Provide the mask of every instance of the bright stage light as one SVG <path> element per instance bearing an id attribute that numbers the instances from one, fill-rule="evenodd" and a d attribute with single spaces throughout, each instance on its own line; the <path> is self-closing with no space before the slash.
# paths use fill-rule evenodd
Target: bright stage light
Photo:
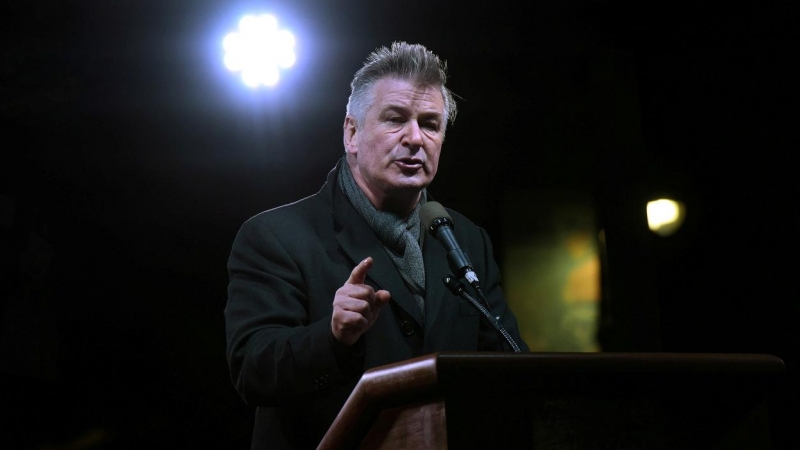
<path id="1" fill-rule="evenodd" d="M 670 199 L 661 198 L 647 203 L 646 211 L 650 230 L 661 236 L 668 236 L 674 233 L 682 224 L 685 217 L 685 207 L 682 202 Z"/>
<path id="2" fill-rule="evenodd" d="M 280 79 L 279 69 L 289 68 L 295 63 L 296 57 L 294 52 L 295 38 L 290 32 L 278 28 L 278 21 L 273 15 L 264 14 L 259 16 L 249 15 L 243 17 L 239 22 L 239 31 L 228 33 L 222 42 L 225 53 L 223 61 L 228 70 L 235 72 L 241 72 L 241 79 L 248 86 L 254 88 L 261 85 L 268 86 L 274 86 Z"/>

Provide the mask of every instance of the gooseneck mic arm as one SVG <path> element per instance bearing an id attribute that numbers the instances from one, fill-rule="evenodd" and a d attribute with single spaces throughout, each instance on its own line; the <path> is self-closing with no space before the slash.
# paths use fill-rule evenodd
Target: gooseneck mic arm
<path id="1" fill-rule="evenodd" d="M 494 317 L 487 308 L 482 305 L 479 301 L 467 293 L 463 284 L 452 276 L 445 276 L 443 280 L 445 285 L 456 295 L 460 296 L 468 301 L 485 316 L 490 323 L 504 338 L 515 352 L 520 353 L 521 349 L 504 327 L 502 325 L 497 318 Z"/>

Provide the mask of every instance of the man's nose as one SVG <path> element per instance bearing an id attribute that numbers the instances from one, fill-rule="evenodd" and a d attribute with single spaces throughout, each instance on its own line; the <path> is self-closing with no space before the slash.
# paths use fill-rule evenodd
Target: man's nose
<path id="1" fill-rule="evenodd" d="M 403 137 L 403 145 L 408 147 L 417 148 L 421 147 L 423 144 L 423 140 L 421 131 L 418 122 L 414 120 L 411 120 L 407 122 L 406 130 Z"/>

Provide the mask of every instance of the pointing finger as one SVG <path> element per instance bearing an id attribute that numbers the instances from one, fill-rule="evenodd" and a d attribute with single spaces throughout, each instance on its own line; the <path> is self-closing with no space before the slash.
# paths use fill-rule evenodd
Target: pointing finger
<path id="1" fill-rule="evenodd" d="M 357 265 L 353 269 L 347 281 L 348 284 L 364 284 L 366 275 L 372 266 L 373 265 L 373 261 L 371 257 L 367 257 Z"/>

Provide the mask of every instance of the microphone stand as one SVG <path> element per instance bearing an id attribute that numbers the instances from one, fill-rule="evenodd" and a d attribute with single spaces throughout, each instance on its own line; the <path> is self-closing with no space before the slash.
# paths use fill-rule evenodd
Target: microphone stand
<path id="1" fill-rule="evenodd" d="M 493 327 L 502 335 L 516 353 L 521 352 L 520 348 L 507 331 L 502 325 L 497 318 L 493 317 L 490 311 L 476 299 L 467 293 L 463 283 L 451 276 L 445 276 L 443 280 L 446 286 L 455 294 L 460 296 L 468 301 L 485 316 Z M 476 286 L 476 290 L 484 303 L 488 306 L 488 302 L 484 296 L 480 288 Z"/>

